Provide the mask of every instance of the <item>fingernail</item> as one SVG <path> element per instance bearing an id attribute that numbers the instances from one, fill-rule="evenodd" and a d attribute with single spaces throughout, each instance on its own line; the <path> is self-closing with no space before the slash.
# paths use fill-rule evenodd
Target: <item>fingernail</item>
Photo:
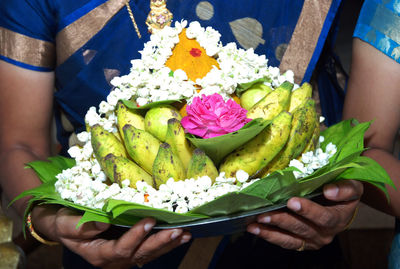
<path id="1" fill-rule="evenodd" d="M 266 224 L 271 222 L 271 217 L 270 216 L 266 216 L 266 217 L 261 218 L 257 221 L 260 223 L 262 223 Z"/>
<path id="2" fill-rule="evenodd" d="M 175 229 L 171 235 L 171 237 L 170 235 L 171 240 L 175 240 L 176 238 L 182 234 L 182 230 L 178 229 Z"/>
<path id="3" fill-rule="evenodd" d="M 299 201 L 295 200 L 290 200 L 288 203 L 288 208 L 294 211 L 298 211 L 301 210 L 301 203 Z"/>
<path id="4" fill-rule="evenodd" d="M 191 239 L 191 235 L 184 235 L 182 238 L 180 243 L 182 244 L 186 243 Z"/>
<path id="5" fill-rule="evenodd" d="M 338 195 L 339 189 L 337 185 L 333 184 L 330 184 L 325 187 L 324 193 L 327 198 L 334 198 Z"/>
<path id="6" fill-rule="evenodd" d="M 145 232 L 149 232 L 154 226 L 154 223 L 146 223 L 144 226 L 144 228 Z"/>
<path id="7" fill-rule="evenodd" d="M 252 234 L 256 235 L 260 234 L 260 229 L 257 227 L 252 227 L 250 228 L 249 228 L 248 232 L 252 233 Z"/>

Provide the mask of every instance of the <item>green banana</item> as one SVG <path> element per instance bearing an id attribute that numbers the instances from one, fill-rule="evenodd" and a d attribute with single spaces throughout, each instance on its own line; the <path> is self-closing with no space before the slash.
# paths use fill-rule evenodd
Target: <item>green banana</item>
<path id="1" fill-rule="evenodd" d="M 224 172 L 229 177 L 235 177 L 237 170 L 243 170 L 251 176 L 257 173 L 261 169 L 265 167 L 281 150 L 288 140 L 292 122 L 292 114 L 286 111 L 283 111 L 272 120 L 271 124 L 262 131 L 254 138 L 234 151 L 226 157 L 220 167 L 220 172 Z"/>
<path id="2" fill-rule="evenodd" d="M 165 138 L 167 131 L 168 125 L 167 123 L 169 119 L 174 118 L 178 119 L 180 121 L 182 118 L 178 110 L 174 107 L 170 105 L 160 105 L 152 108 L 146 113 L 145 118 L 145 130 L 150 133 L 161 141 L 165 143 Z"/>
<path id="3" fill-rule="evenodd" d="M 100 165 L 104 170 L 104 157 L 111 153 L 116 156 L 128 157 L 124 146 L 117 138 L 114 134 L 107 131 L 100 125 L 96 124 L 90 128 L 91 130 L 91 142 L 94 154 Z"/>
<path id="4" fill-rule="evenodd" d="M 204 151 L 198 148 L 196 149 L 195 149 L 189 163 L 187 173 L 187 177 L 196 179 L 199 177 L 206 176 L 210 177 L 214 183 L 216 176 L 217 178 L 219 174 L 217 169 L 211 159 L 206 155 Z"/>
<path id="5" fill-rule="evenodd" d="M 129 124 L 133 126 L 138 129 L 144 130 L 144 117 L 142 116 L 138 113 L 133 110 L 128 109 L 120 100 L 117 104 L 116 108 L 117 122 L 117 126 L 121 137 L 123 138 L 123 132 L 122 128 L 127 124 Z"/>
<path id="6" fill-rule="evenodd" d="M 143 181 L 150 185 L 154 187 L 154 182 L 152 178 L 149 174 L 136 164 L 130 160 L 124 157 L 116 156 L 112 154 L 108 154 L 104 159 L 105 167 L 104 171 L 108 178 L 113 182 L 119 183 L 121 185 L 122 181 L 128 179 L 130 182 L 130 187 L 135 188 L 138 181 Z"/>
<path id="7" fill-rule="evenodd" d="M 293 91 L 292 92 L 290 101 L 289 112 L 293 113 L 294 110 L 299 107 L 303 106 L 307 99 L 312 97 L 312 88 L 310 84 L 306 82 L 304 83 L 303 83 L 301 87 Z"/>
<path id="8" fill-rule="evenodd" d="M 305 148 L 303 152 L 304 153 L 311 151 L 315 151 L 315 150 L 317 147 L 319 142 L 320 132 L 320 127 L 319 122 L 317 114 L 315 120 L 315 125 L 313 133 L 311 138 Z"/>
<path id="9" fill-rule="evenodd" d="M 156 157 L 154 161 L 152 169 L 153 171 L 153 178 L 157 189 L 162 184 L 166 183 L 169 178 L 173 178 L 176 182 L 177 181 L 185 179 L 185 171 L 183 167 L 182 163 L 178 156 L 173 153 L 171 147 L 168 143 L 164 143 L 160 145 L 160 146 Z"/>
<path id="10" fill-rule="evenodd" d="M 243 93 L 240 98 L 240 104 L 244 109 L 249 110 L 258 102 L 273 90 L 268 86 L 263 83 L 258 83 L 252 86 Z"/>
<path id="11" fill-rule="evenodd" d="M 261 175 L 264 176 L 277 170 L 282 169 L 287 167 L 291 160 L 297 158 L 303 151 L 311 138 L 315 128 L 315 117 L 316 119 L 315 103 L 312 99 L 308 99 L 304 106 L 299 108 L 294 111 L 292 125 L 288 141 L 281 151 L 275 157 L 267 166 L 267 167 L 260 172 Z"/>
<path id="12" fill-rule="evenodd" d="M 127 151 L 129 155 L 132 159 L 134 161 L 147 172 L 151 174 L 152 172 L 153 163 L 155 159 L 161 143 L 159 140 L 146 131 L 142 130 L 136 128 L 128 124 L 123 127 L 123 132 L 125 140 L 125 144 Z"/>
<path id="13" fill-rule="evenodd" d="M 181 160 L 185 170 L 186 171 L 188 167 L 191 156 L 192 158 L 193 149 L 191 145 L 185 136 L 185 131 L 178 119 L 173 118 L 168 120 L 168 126 L 166 135 L 165 140 L 166 143 L 170 144 L 172 150 L 175 155 L 179 156 L 180 160 Z"/>
<path id="14" fill-rule="evenodd" d="M 266 120 L 270 120 L 279 114 L 282 110 L 287 110 L 289 106 L 290 100 L 291 91 L 293 87 L 292 83 L 286 81 L 273 91 L 267 95 L 251 108 L 247 113 L 247 117 L 251 119 L 262 118 Z"/>

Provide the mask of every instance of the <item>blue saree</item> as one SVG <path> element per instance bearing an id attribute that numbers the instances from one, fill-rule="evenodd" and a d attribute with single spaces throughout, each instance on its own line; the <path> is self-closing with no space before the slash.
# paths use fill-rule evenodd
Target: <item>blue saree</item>
<path id="1" fill-rule="evenodd" d="M 128 74 L 131 65 L 130 60 L 140 57 L 139 51 L 143 48 L 143 44 L 150 39 L 145 22 L 150 9 L 148 0 L 130 0 L 130 6 L 142 37 L 138 38 L 125 5 L 126 0 L 77 0 L 73 1 L 61 0 L 14 0 L 12 1 L 0 1 L 0 59 L 24 68 L 44 72 L 55 71 L 56 80 L 54 101 L 58 140 L 61 145 L 61 154 L 66 155 L 69 144 L 73 144 L 73 135 L 85 129 L 84 117 L 89 107 L 98 105 L 109 93 L 112 88 L 110 81 L 113 77 Z M 307 0 L 259 0 L 255 1 L 231 0 L 188 1 L 178 0 L 168 0 L 167 7 L 173 13 L 174 21 L 186 20 L 191 21 L 198 21 L 204 26 L 211 26 L 222 33 L 221 41 L 225 44 L 229 42 L 235 42 L 241 47 L 247 49 L 251 47 L 259 54 L 265 54 L 269 61 L 269 65 L 293 69 L 299 76 L 297 82 L 309 81 L 316 65 L 341 2 L 340 0 L 325 0 L 316 2 Z M 187 246 L 183 247 L 145 267 L 154 268 L 177 268 Z M 65 268 L 91 267 L 66 249 L 65 256 Z M 286 251 L 287 255 L 281 261 L 288 261 L 302 254 Z M 281 249 L 274 248 L 272 256 L 280 257 L 274 253 L 282 253 Z M 225 266 L 214 259 L 211 266 Z M 223 249 L 222 245 L 215 253 L 221 253 Z M 335 255 L 334 251 L 327 250 L 331 255 Z M 253 238 L 245 242 L 254 242 Z"/>

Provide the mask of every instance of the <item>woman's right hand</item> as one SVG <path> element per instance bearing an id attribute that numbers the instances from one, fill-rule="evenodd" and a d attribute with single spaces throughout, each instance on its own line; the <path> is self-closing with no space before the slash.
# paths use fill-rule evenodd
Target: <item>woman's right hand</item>
<path id="1" fill-rule="evenodd" d="M 110 224 L 95 222 L 88 222 L 76 228 L 81 216 L 69 209 L 50 206 L 35 206 L 32 212 L 32 222 L 35 230 L 47 238 L 61 243 L 72 251 L 78 254 L 94 266 L 104 268 L 129 268 L 135 265 L 141 266 L 149 262 L 179 246 L 189 241 L 192 235 L 180 229 L 165 230 L 149 235 L 149 233 L 155 224 L 155 220 L 148 218 L 141 220 L 126 232 L 119 238 L 114 240 L 107 240 L 98 236 L 109 228 Z"/>

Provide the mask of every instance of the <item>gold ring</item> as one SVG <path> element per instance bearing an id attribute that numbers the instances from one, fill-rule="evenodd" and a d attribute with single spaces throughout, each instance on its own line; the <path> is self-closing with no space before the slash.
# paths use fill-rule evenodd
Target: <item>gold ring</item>
<path id="1" fill-rule="evenodd" d="M 300 252 L 305 250 L 305 247 L 306 243 L 304 239 L 302 242 L 302 245 L 298 248 L 295 250 Z"/>

